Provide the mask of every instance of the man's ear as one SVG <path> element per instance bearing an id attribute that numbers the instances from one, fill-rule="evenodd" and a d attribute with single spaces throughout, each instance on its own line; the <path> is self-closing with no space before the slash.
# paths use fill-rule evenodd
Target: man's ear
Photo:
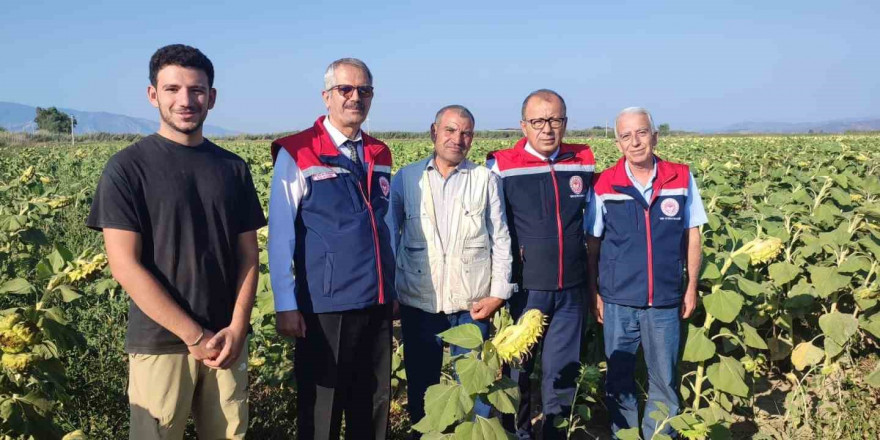
<path id="1" fill-rule="evenodd" d="M 525 120 L 521 120 L 520 122 L 521 128 L 522 133 L 524 137 L 527 137 L 527 123 Z"/>
<path id="2" fill-rule="evenodd" d="M 322 98 L 326 108 L 329 110 L 329 107 L 330 93 L 332 93 L 332 89 L 331 91 L 324 90 L 323 92 L 322 90 Z"/>
<path id="3" fill-rule="evenodd" d="M 148 99 L 150 102 L 154 107 L 158 108 L 159 105 L 157 96 L 158 92 L 156 88 L 152 85 L 149 85 L 147 89 L 147 95 Z"/>
<path id="4" fill-rule="evenodd" d="M 209 95 L 208 109 L 211 110 L 214 106 L 216 101 L 217 93 L 216 89 L 214 88 L 210 88 Z"/>
<path id="5" fill-rule="evenodd" d="M 432 142 L 436 142 L 436 124 L 434 123 L 432 123 L 430 127 L 430 135 Z"/>

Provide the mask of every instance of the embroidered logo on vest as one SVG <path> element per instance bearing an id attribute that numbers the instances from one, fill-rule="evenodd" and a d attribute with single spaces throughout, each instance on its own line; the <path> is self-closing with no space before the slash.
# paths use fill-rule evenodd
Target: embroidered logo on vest
<path id="1" fill-rule="evenodd" d="M 382 192 L 385 197 L 389 196 L 390 190 L 390 184 L 387 178 L 383 176 L 382 175 L 379 179 L 379 185 Z"/>
<path id="2" fill-rule="evenodd" d="M 661 204 L 661 210 L 666 216 L 671 217 L 676 216 L 679 211 L 679 203 L 675 199 L 671 198 L 665 198 Z"/>
<path id="3" fill-rule="evenodd" d="M 584 191 L 583 179 L 579 176 L 571 176 L 569 183 L 571 189 L 574 194 L 580 194 Z"/>
<path id="4" fill-rule="evenodd" d="M 312 178 L 313 181 L 318 181 L 337 177 L 337 174 L 333 172 L 322 172 L 324 173 L 319 173 L 314 175 Z"/>

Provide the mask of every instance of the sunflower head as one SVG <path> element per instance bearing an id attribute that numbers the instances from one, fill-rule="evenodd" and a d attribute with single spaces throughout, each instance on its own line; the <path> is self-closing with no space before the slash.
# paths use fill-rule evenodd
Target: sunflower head
<path id="1" fill-rule="evenodd" d="M 521 362 L 528 357 L 531 348 L 543 334 L 545 323 L 545 318 L 542 312 L 536 309 L 532 309 L 523 314 L 517 323 L 506 327 L 502 330 L 492 339 L 492 343 L 502 361 L 506 363 L 516 361 Z"/>
<path id="2" fill-rule="evenodd" d="M 750 257 L 750 261 L 753 265 L 757 264 L 768 263 L 774 259 L 779 255 L 783 248 L 783 244 L 782 240 L 776 237 L 767 237 L 763 238 L 757 238 L 747 243 L 735 253 L 741 254 L 744 253 Z"/>
<path id="3" fill-rule="evenodd" d="M 17 372 L 21 372 L 25 370 L 37 360 L 39 359 L 38 355 L 31 353 L 26 353 L 14 354 L 4 353 L 0 362 L 6 368 Z"/>

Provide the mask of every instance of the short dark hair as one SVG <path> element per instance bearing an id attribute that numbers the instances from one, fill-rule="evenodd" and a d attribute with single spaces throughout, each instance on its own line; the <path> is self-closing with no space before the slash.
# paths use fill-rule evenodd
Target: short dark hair
<path id="1" fill-rule="evenodd" d="M 448 111 L 455 111 L 459 116 L 468 118 L 474 126 L 475 124 L 475 120 L 473 114 L 465 107 L 461 105 L 454 104 L 445 106 L 438 111 L 435 116 L 435 120 L 434 124 L 438 126 L 443 115 Z"/>
<path id="2" fill-rule="evenodd" d="M 198 69 L 204 71 L 208 78 L 209 87 L 213 87 L 214 75 L 214 70 L 212 62 L 199 50 L 193 47 L 182 44 L 171 44 L 158 49 L 151 57 L 149 65 L 149 78 L 152 85 L 157 87 L 157 76 L 159 71 L 163 68 L 169 65 Z"/>

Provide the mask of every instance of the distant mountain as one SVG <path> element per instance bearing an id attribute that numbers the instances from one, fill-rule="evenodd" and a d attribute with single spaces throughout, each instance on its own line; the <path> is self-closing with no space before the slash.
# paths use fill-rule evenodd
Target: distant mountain
<path id="1" fill-rule="evenodd" d="M 90 112 L 71 109 L 59 108 L 60 111 L 73 115 L 77 120 L 77 125 L 73 131 L 78 134 L 101 132 L 112 133 L 127 133 L 148 134 L 157 132 L 159 125 L 158 121 L 104 112 Z M 0 125 L 10 131 L 23 131 L 32 132 L 38 129 L 33 121 L 36 114 L 36 107 L 8 102 L 0 102 Z M 221 136 L 238 134 L 238 132 L 224 128 L 205 124 L 203 133 L 208 136 Z"/>
<path id="2" fill-rule="evenodd" d="M 858 119 L 852 118 L 848 119 L 833 120 L 820 122 L 798 123 L 776 122 L 743 122 L 736 124 L 717 130 L 711 131 L 717 133 L 736 133 L 740 134 L 765 133 L 779 134 L 788 133 L 808 133 L 811 131 L 815 133 L 841 133 L 849 131 L 880 131 L 880 119 Z"/>

